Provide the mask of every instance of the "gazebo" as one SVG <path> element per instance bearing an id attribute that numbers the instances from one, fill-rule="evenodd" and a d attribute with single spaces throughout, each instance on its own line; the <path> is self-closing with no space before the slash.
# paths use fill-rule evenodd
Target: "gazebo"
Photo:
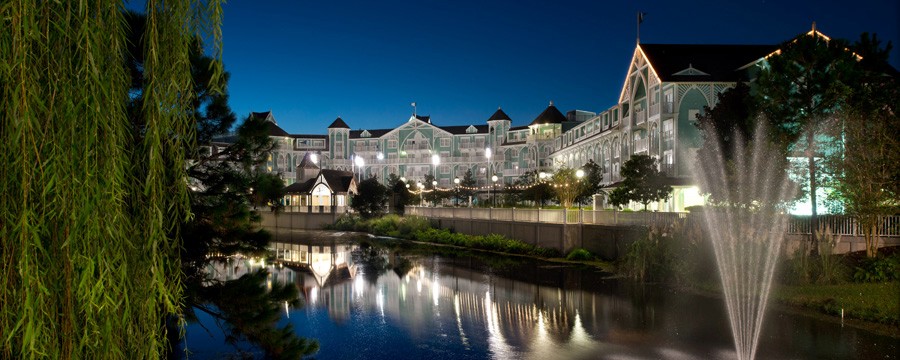
<path id="1" fill-rule="evenodd" d="M 297 167 L 297 182 L 286 187 L 284 199 L 285 211 L 292 212 L 315 212 L 319 213 L 332 212 L 344 212 L 348 203 L 348 195 L 357 193 L 357 184 L 352 172 L 336 170 L 320 169 L 307 155 Z"/>

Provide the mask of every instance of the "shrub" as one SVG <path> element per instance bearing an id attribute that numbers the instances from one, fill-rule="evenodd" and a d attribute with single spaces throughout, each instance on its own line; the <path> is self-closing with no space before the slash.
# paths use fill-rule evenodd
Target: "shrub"
<path id="1" fill-rule="evenodd" d="M 646 236 L 640 238 L 630 245 L 618 265 L 620 273 L 639 281 L 666 281 L 678 284 L 686 284 L 709 281 L 716 272 L 714 257 L 708 244 L 704 243 L 704 236 L 697 223 L 687 227 L 682 221 L 673 225 L 661 227 L 651 227 Z"/>
<path id="2" fill-rule="evenodd" d="M 887 282 L 900 280 L 900 255 L 895 254 L 891 256 L 876 258 L 869 258 L 863 259 L 859 265 L 855 268 L 855 272 L 853 277 L 856 282 Z"/>
<path id="3" fill-rule="evenodd" d="M 351 214 L 347 214 L 338 218 L 334 224 L 325 226 L 325 228 L 329 230 L 352 231 L 356 231 L 359 223 L 363 222 L 359 217 Z"/>
<path id="4" fill-rule="evenodd" d="M 578 248 L 571 251 L 566 257 L 567 260 L 574 261 L 588 261 L 593 259 L 594 255 L 588 251 L 582 248 Z"/>

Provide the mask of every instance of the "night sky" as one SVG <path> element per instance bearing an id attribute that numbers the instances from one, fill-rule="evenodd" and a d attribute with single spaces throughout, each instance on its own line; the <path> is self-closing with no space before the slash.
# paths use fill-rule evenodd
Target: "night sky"
<path id="1" fill-rule="evenodd" d="M 895 44 L 890 63 L 899 68 L 900 8 L 898 0 L 804 1 L 732 1 L 484 1 L 457 0 L 453 1 L 250 1 L 232 0 L 224 5 L 224 62 L 231 75 L 229 89 L 233 111 L 242 119 L 251 111 L 272 110 L 280 126 L 292 133 L 323 133 L 330 122 L 340 115 L 352 128 L 392 128 L 407 120 L 412 112 L 411 102 L 417 102 L 419 115 L 430 115 L 438 125 L 482 124 L 500 105 L 513 120 L 513 126 L 528 124 L 552 101 L 562 111 L 577 109 L 600 112 L 616 103 L 635 44 L 637 11 L 647 13 L 641 28 L 642 43 L 705 43 L 776 44 L 809 30 L 814 20 L 819 30 L 832 37 L 856 40 L 861 32 L 874 32 Z"/>

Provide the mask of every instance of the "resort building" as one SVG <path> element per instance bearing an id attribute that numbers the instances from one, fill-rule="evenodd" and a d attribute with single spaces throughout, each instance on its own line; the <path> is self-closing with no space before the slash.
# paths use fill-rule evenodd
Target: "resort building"
<path id="1" fill-rule="evenodd" d="M 717 103 L 717 95 L 743 81 L 750 80 L 768 56 L 777 53 L 778 45 L 636 44 L 618 98 L 613 100 L 615 105 L 599 113 L 580 110 L 567 111 L 566 116 L 551 103 L 528 124 L 517 124 L 501 109 L 471 124 L 446 126 L 433 123 L 431 117 L 414 114 L 394 128 L 378 129 L 351 126 L 339 117 L 332 122 L 325 134 L 290 134 L 278 126 L 271 112 L 250 114 L 271 121 L 270 134 L 279 143 L 267 165 L 267 170 L 279 173 L 288 185 L 297 181 L 297 166 L 306 155 L 322 168 L 354 172 L 358 179 L 376 176 L 383 181 L 392 173 L 419 183 L 432 174 L 440 187 L 450 187 L 468 171 L 472 171 L 480 186 L 491 185 L 493 176 L 497 176 L 497 185 L 510 184 L 528 171 L 550 172 L 562 166 L 577 168 L 592 160 L 602 167 L 604 186 L 613 187 L 620 181 L 621 165 L 633 155 L 644 154 L 658 158 L 661 170 L 669 176 L 675 192 L 668 202 L 652 205 L 655 211 L 683 211 L 686 206 L 702 204 L 702 200 L 689 177 L 689 167 L 702 140 L 694 123 L 698 114 Z M 825 36 L 813 30 L 802 36 Z"/>

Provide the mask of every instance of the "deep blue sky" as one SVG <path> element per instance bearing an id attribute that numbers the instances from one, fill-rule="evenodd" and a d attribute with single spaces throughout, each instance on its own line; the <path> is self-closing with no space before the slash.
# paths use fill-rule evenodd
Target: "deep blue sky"
<path id="1" fill-rule="evenodd" d="M 418 113 L 430 115 L 437 125 L 482 124 L 500 105 L 517 126 L 532 121 L 552 100 L 561 111 L 577 109 L 601 112 L 616 102 L 635 43 L 636 11 L 647 12 L 641 28 L 642 43 L 715 43 L 760 44 L 779 43 L 809 29 L 813 20 L 826 35 L 854 40 L 865 30 L 895 44 L 890 63 L 899 68 L 900 8 L 898 0 L 812 1 L 712 1 L 547 1 L 429 0 L 407 1 L 263 1 L 232 0 L 224 5 L 224 62 L 232 77 L 229 86 L 232 107 L 241 119 L 251 111 L 272 110 L 279 124 L 290 133 L 321 133 L 339 115 L 353 128 L 391 128 L 407 120 L 412 111 L 410 102 L 418 103 Z"/>

